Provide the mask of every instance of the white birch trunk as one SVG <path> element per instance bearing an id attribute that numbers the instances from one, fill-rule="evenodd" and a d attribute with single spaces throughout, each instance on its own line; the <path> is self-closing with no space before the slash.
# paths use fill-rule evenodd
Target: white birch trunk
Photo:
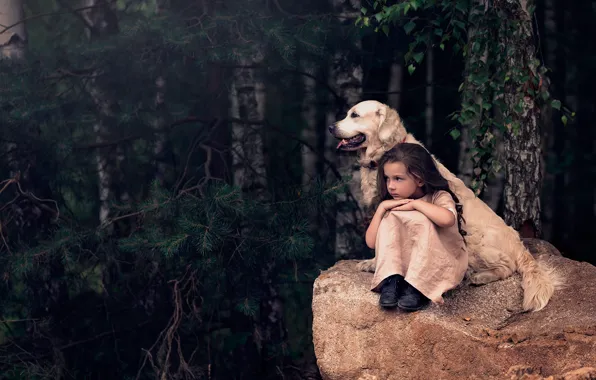
<path id="1" fill-rule="evenodd" d="M 507 108 L 504 112 L 512 117 L 512 122 L 505 137 L 506 179 L 504 193 L 504 219 L 507 224 L 518 230 L 529 223 L 531 227 L 539 237 L 541 232 L 541 204 L 540 199 L 543 175 L 542 162 L 542 142 L 538 122 L 540 110 L 534 98 L 528 94 L 517 92 L 525 85 L 530 85 L 529 82 L 521 82 L 522 77 L 518 74 L 509 84 L 504 98 Z M 534 62 L 535 54 L 532 21 L 525 1 L 509 0 L 494 4 L 509 12 L 509 19 L 518 21 L 518 28 L 515 33 L 508 33 L 501 43 L 505 46 L 511 48 L 511 53 L 507 59 L 507 68 L 509 72 L 522 71 L 525 75 L 536 76 L 540 75 Z M 519 104 L 523 105 L 521 112 L 517 112 L 513 109 Z"/>
<path id="2" fill-rule="evenodd" d="M 235 70 L 231 91 L 231 115 L 233 119 L 246 120 L 252 124 L 244 124 L 240 122 L 234 122 L 232 130 L 232 146 L 233 180 L 235 185 L 240 187 L 245 192 L 251 193 L 262 199 L 267 188 L 263 138 L 263 128 L 262 123 L 265 115 L 265 98 L 264 85 L 255 69 L 250 67 L 260 62 L 261 58 L 255 57 L 251 59 L 245 59 L 240 62 L 240 67 Z"/>
<path id="3" fill-rule="evenodd" d="M 0 57 L 15 60 L 20 60 L 24 58 L 27 42 L 27 35 L 24 22 L 22 22 L 24 16 L 22 0 L 2 0 L 0 3 L 0 30 L 4 30 L 0 35 Z M 9 30 L 5 28 L 10 27 Z"/>
<path id="4" fill-rule="evenodd" d="M 357 234 L 357 227 L 359 223 L 359 212 L 350 207 L 351 200 L 346 193 L 340 193 L 337 198 L 336 213 L 335 253 L 337 258 L 347 257 L 357 247 L 357 243 L 363 238 Z M 361 65 L 353 65 L 346 68 L 344 56 L 340 53 L 336 53 L 333 59 L 330 70 L 330 85 L 346 102 L 349 108 L 361 100 L 363 73 Z M 336 141 L 327 133 L 326 149 L 331 162 L 335 162 L 342 176 L 349 176 L 349 191 L 358 201 L 360 208 L 363 208 L 360 186 L 360 173 L 359 168 L 354 157 L 348 154 L 340 155 L 336 153 Z M 359 0 L 331 0 L 331 4 L 336 15 L 344 22 L 359 15 L 361 6 Z M 337 121 L 337 110 L 333 109 L 328 115 L 328 125 Z M 360 40 L 356 44 L 360 46 Z"/>
<path id="5" fill-rule="evenodd" d="M 0 27 L 3 31 L 0 35 L 0 59 L 9 59 L 15 61 L 23 61 L 27 44 L 27 35 L 24 22 L 22 22 L 24 15 L 22 0 L 2 0 L 0 3 Z M 2 147 L 6 152 L 7 161 L 9 162 L 10 176 L 14 177 L 20 169 L 16 155 L 17 145 L 14 143 L 7 143 Z M 11 26 L 11 28 L 4 30 L 5 28 Z"/>
<path id="6" fill-rule="evenodd" d="M 110 216 L 110 203 L 114 197 L 112 186 L 114 181 L 113 177 L 117 163 L 123 160 L 124 156 L 120 150 L 114 155 L 99 147 L 96 152 L 96 166 L 98 174 L 99 214 L 100 225 L 106 225 Z M 118 32 L 118 22 L 113 10 L 109 5 L 101 0 L 83 0 L 82 7 L 95 7 L 80 12 L 87 24 L 87 35 L 90 40 L 104 37 Z M 115 119 L 115 102 L 111 97 L 102 87 L 97 78 L 102 75 L 99 69 L 94 75 L 94 79 L 90 80 L 87 85 L 87 90 L 96 105 L 99 116 L 94 128 L 97 143 L 104 143 L 109 137 L 110 123 Z M 123 193 L 123 198 L 128 198 L 128 194 Z M 108 232 L 112 231 L 113 227 L 109 225 Z"/>

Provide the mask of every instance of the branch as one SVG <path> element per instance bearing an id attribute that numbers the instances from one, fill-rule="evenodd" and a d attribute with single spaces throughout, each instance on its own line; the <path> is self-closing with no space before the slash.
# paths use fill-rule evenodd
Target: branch
<path id="1" fill-rule="evenodd" d="M 34 19 L 53 16 L 57 15 L 66 14 L 73 12 L 77 12 L 86 10 L 101 7 L 97 5 L 93 5 L 95 6 L 90 6 L 72 9 L 67 12 L 51 12 L 34 15 L 25 18 L 13 24 L 7 26 L 1 25 L 5 29 L 0 30 L 0 34 L 4 33 L 8 30 L 13 28 L 21 24 Z M 112 0 L 113 3 L 117 0 Z"/>

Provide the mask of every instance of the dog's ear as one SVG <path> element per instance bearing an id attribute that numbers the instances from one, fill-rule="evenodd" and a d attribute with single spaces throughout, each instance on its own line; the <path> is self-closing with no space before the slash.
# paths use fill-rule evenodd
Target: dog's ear
<path id="1" fill-rule="evenodd" d="M 395 138 L 395 134 L 397 133 L 397 127 L 396 122 L 399 122 L 397 112 L 389 107 L 384 105 L 377 110 L 377 114 L 379 118 L 378 133 L 378 137 L 382 144 L 386 145 L 390 145 Z"/>

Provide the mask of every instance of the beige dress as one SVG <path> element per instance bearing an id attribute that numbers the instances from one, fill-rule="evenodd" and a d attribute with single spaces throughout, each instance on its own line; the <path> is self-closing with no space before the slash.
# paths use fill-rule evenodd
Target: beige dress
<path id="1" fill-rule="evenodd" d="M 372 291 L 380 291 L 380 285 L 384 279 L 392 275 L 399 274 L 405 277 L 406 281 L 417 289 L 432 301 L 438 303 L 443 303 L 442 294 L 448 290 L 455 288 L 462 280 L 466 272 L 468 259 L 464 241 L 458 230 L 457 221 L 452 227 L 442 228 L 437 226 L 419 211 L 390 211 L 384 215 L 378 229 L 375 248 L 376 262 L 376 269 L 372 283 Z M 445 191 L 439 191 L 433 194 L 426 195 L 421 199 L 451 210 L 457 218 L 454 201 L 450 194 Z"/>

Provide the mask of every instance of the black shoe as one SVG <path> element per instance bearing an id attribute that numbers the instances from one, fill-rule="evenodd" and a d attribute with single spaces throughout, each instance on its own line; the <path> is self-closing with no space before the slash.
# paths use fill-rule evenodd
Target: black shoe
<path id="1" fill-rule="evenodd" d="M 385 279 L 381 287 L 381 293 L 379 301 L 381 307 L 388 308 L 394 307 L 398 305 L 398 301 L 401 291 L 401 286 L 404 278 L 400 275 L 394 275 Z"/>
<path id="2" fill-rule="evenodd" d="M 399 299 L 397 304 L 400 309 L 407 311 L 416 311 L 421 309 L 427 305 L 431 301 L 415 288 L 406 282 L 405 284 L 405 288 L 402 295 Z"/>

